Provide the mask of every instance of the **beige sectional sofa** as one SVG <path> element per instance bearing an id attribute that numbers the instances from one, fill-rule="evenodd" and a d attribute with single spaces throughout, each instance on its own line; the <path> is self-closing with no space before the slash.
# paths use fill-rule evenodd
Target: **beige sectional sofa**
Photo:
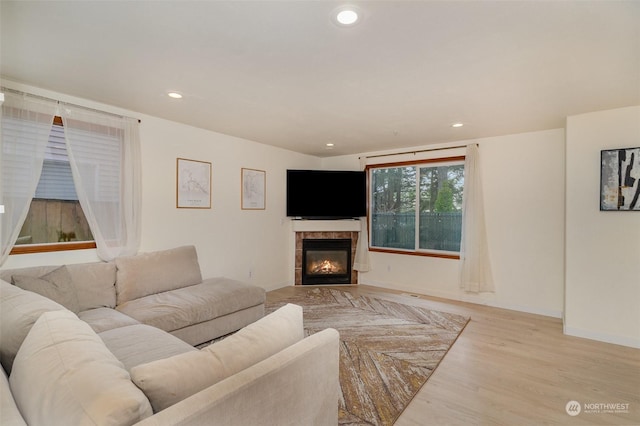
<path id="1" fill-rule="evenodd" d="M 209 278 L 203 280 L 195 247 L 184 246 L 171 249 L 118 258 L 110 262 L 35 267 L 0 271 L 0 279 L 13 283 L 22 288 L 39 292 L 66 307 L 92 326 L 96 332 L 140 323 L 154 326 L 170 333 L 192 345 L 199 344 L 234 331 L 264 316 L 265 292 L 262 288 L 226 278 Z"/>
<path id="2" fill-rule="evenodd" d="M 4 369 L 0 379 L 0 425 L 80 425 L 154 425 L 336 424 L 338 393 L 338 333 L 329 329 L 305 338 L 302 326 L 302 308 L 290 304 L 263 318 L 265 293 L 261 288 L 225 278 L 202 279 L 195 248 L 188 246 L 117 259 L 113 262 L 0 270 L 0 361 Z M 192 346 L 238 330 L 237 333 L 201 350 Z"/>

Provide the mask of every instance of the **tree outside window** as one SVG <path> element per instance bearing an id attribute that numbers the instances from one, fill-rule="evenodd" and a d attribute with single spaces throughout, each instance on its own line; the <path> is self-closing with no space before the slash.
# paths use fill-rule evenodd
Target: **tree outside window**
<path id="1" fill-rule="evenodd" d="M 407 251 L 418 254 L 441 253 L 450 253 L 454 258 L 460 249 L 460 244 L 462 217 L 462 198 L 464 183 L 464 157 L 449 159 L 445 162 L 427 162 L 411 164 L 375 166 L 369 167 L 370 189 L 370 209 L 371 249 Z"/>

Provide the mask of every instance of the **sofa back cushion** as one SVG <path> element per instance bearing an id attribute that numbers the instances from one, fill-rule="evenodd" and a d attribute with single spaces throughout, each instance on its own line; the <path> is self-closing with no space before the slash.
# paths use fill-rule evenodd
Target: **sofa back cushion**
<path id="1" fill-rule="evenodd" d="M 63 306 L 43 296 L 20 288 L 0 279 L 0 361 L 6 373 L 11 373 L 13 363 L 15 357 L 25 338 L 36 321 L 42 313 L 50 311 L 65 310 Z"/>
<path id="2" fill-rule="evenodd" d="M 99 425 L 131 425 L 151 415 L 152 409 L 144 394 L 131 382 L 129 374 L 91 328 L 69 311 L 55 311 L 42 314 L 25 339 L 15 359 L 12 373 L 9 378 L 10 386 L 17 406 L 28 424 L 37 425 L 51 424 L 70 425 L 94 424 Z"/>
<path id="3" fill-rule="evenodd" d="M 115 308 L 116 304 L 116 290 L 115 286 L 116 276 L 116 265 L 111 262 L 92 262 L 94 263 L 74 264 L 66 265 L 70 273 L 77 292 L 80 311 L 104 307 L 109 308 Z"/>
<path id="4" fill-rule="evenodd" d="M 12 275 L 12 283 L 21 288 L 44 296 L 60 304 L 66 308 L 77 314 L 79 311 L 79 304 L 76 291 L 72 282 L 71 276 L 67 268 L 63 265 L 46 274 L 39 277 L 16 274 Z"/>
<path id="5" fill-rule="evenodd" d="M 203 282 L 195 246 L 183 246 L 171 249 L 115 258 L 117 268 L 116 288 L 117 289 L 117 305 L 146 296 L 189 286 Z"/>
<path id="6" fill-rule="evenodd" d="M 71 277 L 71 281 L 76 294 L 78 305 L 78 310 L 81 311 L 103 307 L 114 308 L 116 304 L 116 291 L 115 287 L 116 273 L 116 267 L 114 263 L 100 262 L 93 262 L 91 263 L 71 264 L 64 265 Z M 13 276 L 17 275 L 21 276 L 38 277 L 42 277 L 61 267 L 58 265 L 49 265 L 5 270 L 0 271 L 0 278 L 8 282 L 14 282 Z"/>
<path id="7" fill-rule="evenodd" d="M 242 329 L 236 333 L 199 351 L 190 352 L 136 366 L 131 369 L 132 380 L 142 390 L 149 399 L 156 413 L 206 388 L 255 364 L 296 343 L 304 338 L 303 319 L 303 312 L 300 306 L 288 304 L 287 305 Z"/>

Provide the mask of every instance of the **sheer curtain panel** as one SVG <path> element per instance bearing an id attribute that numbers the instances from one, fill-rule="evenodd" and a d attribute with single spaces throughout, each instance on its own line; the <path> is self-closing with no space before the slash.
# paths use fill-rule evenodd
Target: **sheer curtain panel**
<path id="1" fill-rule="evenodd" d="M 360 217 L 360 227 L 361 229 L 356 246 L 355 258 L 353 268 L 361 273 L 366 272 L 370 270 L 370 266 L 368 246 L 369 246 L 368 238 L 368 234 L 367 217 Z"/>
<path id="2" fill-rule="evenodd" d="M 23 94 L 5 93 L 2 105 L 0 151 L 0 204 L 4 206 L 5 213 L 0 215 L 0 266 L 7 259 L 17 239 L 28 212 L 39 181 L 46 147 L 58 105 L 55 101 L 50 101 Z"/>
<path id="3" fill-rule="evenodd" d="M 367 217 L 360 217 L 360 223 L 361 231 L 360 231 L 356 247 L 356 250 L 353 268 L 360 273 L 370 271 L 369 245 Z M 360 166 L 361 170 L 366 170 L 366 158 L 362 157 L 360 160 Z"/>
<path id="4" fill-rule="evenodd" d="M 461 268 L 461 288 L 468 292 L 491 292 L 495 291 L 493 282 L 486 231 L 482 189 L 479 150 L 477 144 L 469 144 L 466 149 L 464 175 L 463 210 L 460 256 Z"/>
<path id="5" fill-rule="evenodd" d="M 140 207 L 141 189 L 139 125 L 136 119 L 116 116 L 71 105 L 64 105 L 61 110 L 65 132 L 67 151 L 78 198 L 87 219 L 96 243 L 98 256 L 105 261 L 111 260 L 118 256 L 135 254 L 138 250 L 140 238 Z"/>

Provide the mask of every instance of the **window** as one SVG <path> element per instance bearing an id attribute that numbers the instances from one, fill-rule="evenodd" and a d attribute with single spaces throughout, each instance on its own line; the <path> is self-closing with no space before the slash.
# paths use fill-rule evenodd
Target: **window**
<path id="1" fill-rule="evenodd" d="M 11 254 L 82 248 L 95 248 L 97 257 L 108 262 L 119 256 L 136 254 L 140 240 L 141 175 L 140 171 L 141 159 L 139 132 L 139 120 L 7 89 L 5 100 L 1 106 L 2 136 L 0 163 L 0 195 L 6 211 L 0 218 L 3 231 L 0 235 L 0 264 Z M 58 206 L 77 206 L 79 200 L 83 208 L 59 217 L 73 219 L 56 221 L 47 204 L 46 215 L 34 208 L 32 214 L 39 214 L 29 230 L 22 229 L 37 190 L 37 200 L 55 200 Z M 47 234 L 46 243 L 35 243 L 33 236 L 44 228 Z M 14 245 L 22 230 L 22 237 L 31 237 L 32 244 Z M 62 134 L 67 155 L 54 153 L 57 147 L 62 148 Z M 72 180 L 77 197 L 69 194 Z M 90 223 L 91 232 L 85 229 L 84 222 Z M 74 178 L 69 180 L 70 174 L 67 162 Z"/>
<path id="2" fill-rule="evenodd" d="M 42 170 L 35 195 L 32 201 L 26 218 L 11 254 L 91 248 L 95 248 L 92 234 L 83 211 L 78 200 L 67 153 L 64 134 L 64 128 L 60 117 L 55 117 L 52 126 L 45 153 Z"/>
<path id="3" fill-rule="evenodd" d="M 370 238 L 372 251 L 383 251 L 454 258 L 458 258 L 460 249 L 462 218 L 462 199 L 464 183 L 464 157 L 449 157 L 451 158 L 418 162 L 377 165 L 368 167 L 370 187 Z"/>

